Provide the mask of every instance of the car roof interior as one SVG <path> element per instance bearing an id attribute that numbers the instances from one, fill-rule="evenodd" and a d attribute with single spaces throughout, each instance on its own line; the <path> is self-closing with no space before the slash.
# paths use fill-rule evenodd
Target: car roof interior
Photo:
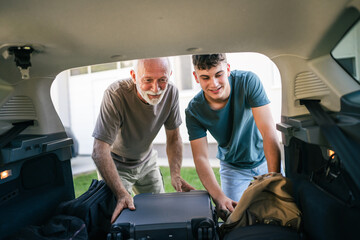
<path id="1" fill-rule="evenodd" d="M 283 89 L 294 89 L 294 80 L 299 72 L 310 72 L 318 77 L 327 74 L 322 80 L 336 83 L 338 77 L 351 78 L 338 72 L 326 73 L 321 71 L 324 64 L 333 64 L 330 52 L 359 16 L 359 1 L 340 0 L 336 1 L 288 1 L 284 0 L 264 1 L 231 1 L 227 2 L 215 1 L 152 1 L 145 4 L 135 1 L 109 1 L 105 4 L 100 4 L 96 1 L 50 1 L 46 2 L 38 1 L 25 2 L 16 0 L 1 4 L 0 27 L 0 51 L 3 57 L 0 57 L 0 78 L 2 85 L 0 103 L 4 104 L 17 91 L 15 86 L 23 80 L 12 55 L 8 53 L 9 47 L 28 46 L 34 49 L 31 55 L 30 82 L 42 82 L 41 88 L 45 88 L 44 82 L 49 81 L 48 88 L 57 74 L 66 69 L 94 64 L 151 57 L 220 52 L 256 52 L 264 54 L 277 64 L 281 74 Z M 341 85 L 337 90 L 331 89 L 326 90 L 334 93 L 338 98 L 323 96 L 322 104 L 330 110 L 340 110 L 339 97 L 360 87 L 354 82 L 348 81 L 346 86 Z M 305 107 L 300 107 L 297 97 L 289 91 L 285 90 L 282 97 L 292 100 L 292 104 L 282 105 L 282 115 L 289 116 L 307 113 Z M 39 124 L 43 127 L 37 131 L 46 132 L 46 124 Z M 22 83 L 21 92 L 27 84 Z M 341 68 L 335 64 L 333 68 Z"/>
<path id="2" fill-rule="evenodd" d="M 14 0 L 1 5 L 1 51 L 12 45 L 32 45 L 34 50 L 32 77 L 53 77 L 61 71 L 70 68 L 120 60 L 199 53 L 226 52 L 260 52 L 272 59 L 280 55 L 293 55 L 303 59 L 311 59 L 328 54 L 358 16 L 357 12 L 348 8 L 351 4 L 355 5 L 356 1 L 340 0 L 331 2 L 323 0 L 314 2 L 310 0 L 300 1 L 275 0 L 271 1 L 231 1 L 227 2 L 213 1 L 153 1 L 146 4 L 136 1 L 107 1 L 107 4 L 99 5 L 97 1 L 80 1 L 44 2 L 38 1 L 26 2 Z M 1 74 L 1 79 L 14 83 L 18 77 L 16 69 L 9 76 Z M 2 68 L 13 68 L 12 61 L 2 60 Z M 337 26 L 344 25 L 343 29 Z"/>

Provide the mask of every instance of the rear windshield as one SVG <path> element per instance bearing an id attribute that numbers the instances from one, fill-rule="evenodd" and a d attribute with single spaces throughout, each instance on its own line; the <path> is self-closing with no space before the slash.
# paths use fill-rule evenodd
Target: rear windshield
<path id="1" fill-rule="evenodd" d="M 360 82 L 359 76 L 360 72 L 360 21 L 358 21 L 345 35 L 337 45 L 332 51 L 331 53 L 334 59 L 355 79 Z"/>

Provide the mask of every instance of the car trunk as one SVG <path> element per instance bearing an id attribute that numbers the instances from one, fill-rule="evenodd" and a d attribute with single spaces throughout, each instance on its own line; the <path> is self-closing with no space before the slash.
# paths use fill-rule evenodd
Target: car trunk
<path id="1" fill-rule="evenodd" d="M 333 139 L 328 139 L 326 131 L 331 131 L 334 138 L 341 138 L 334 133 L 334 129 L 328 127 L 332 125 L 327 121 L 327 128 L 324 128 L 318 123 L 313 115 L 306 115 L 295 117 L 283 118 L 282 123 L 277 126 L 278 130 L 282 131 L 283 135 L 283 141 L 285 145 L 285 157 L 286 175 L 293 180 L 295 197 L 299 206 L 302 211 L 302 216 L 304 233 L 311 239 L 354 239 L 358 234 L 360 223 L 358 219 L 360 215 L 360 192 L 357 178 L 351 175 L 352 171 L 357 171 L 347 166 L 358 167 L 360 143 L 357 135 L 360 131 L 359 127 L 360 117 L 355 113 L 359 112 L 359 106 L 349 104 L 344 96 L 342 103 L 342 108 L 341 112 L 335 113 L 325 113 L 329 116 L 336 122 L 334 127 L 341 129 L 340 134 L 352 146 L 347 148 L 345 154 L 342 152 L 345 147 L 342 142 L 333 144 Z M 334 149 L 341 150 L 335 153 Z M 356 92 L 358 97 L 360 92 Z"/>
<path id="2" fill-rule="evenodd" d="M 52 215 L 60 202 L 72 199 L 74 198 L 74 191 L 70 161 L 71 157 L 71 147 L 72 141 L 64 132 L 55 134 L 43 135 L 25 135 L 17 136 L 1 149 L 0 170 L 1 174 L 0 187 L 0 204 L 1 208 L 0 217 L 0 240 L 15 233 L 28 224 L 42 224 Z"/>

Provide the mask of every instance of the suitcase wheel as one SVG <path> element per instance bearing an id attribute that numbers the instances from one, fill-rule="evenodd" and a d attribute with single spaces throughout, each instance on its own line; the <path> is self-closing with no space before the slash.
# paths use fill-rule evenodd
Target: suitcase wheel
<path id="1" fill-rule="evenodd" d="M 107 238 L 107 240 L 123 240 L 122 234 L 120 232 L 118 233 L 108 233 Z"/>
<path id="2" fill-rule="evenodd" d="M 214 236 L 213 231 L 213 230 L 210 226 L 210 228 L 203 227 L 205 228 L 199 228 L 198 231 L 198 240 L 212 240 Z"/>
<path id="3" fill-rule="evenodd" d="M 203 219 L 194 226 L 197 231 L 196 233 L 197 237 L 196 239 L 201 240 L 211 240 L 215 238 L 214 223 L 212 220 L 208 219 Z"/>

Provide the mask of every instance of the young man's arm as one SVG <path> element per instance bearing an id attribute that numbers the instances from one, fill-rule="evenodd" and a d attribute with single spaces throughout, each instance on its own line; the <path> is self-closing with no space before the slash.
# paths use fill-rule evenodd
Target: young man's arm
<path id="1" fill-rule="evenodd" d="M 181 171 L 182 159 L 182 140 L 180 135 L 179 128 L 177 128 L 173 130 L 165 130 L 167 139 L 166 146 L 166 150 L 168 158 L 170 170 L 171 178 L 171 182 L 175 190 L 179 192 L 183 192 L 181 191 L 187 192 L 195 189 L 183 179 L 181 178 L 180 169 Z"/>
<path id="2" fill-rule="evenodd" d="M 260 107 L 252 108 L 252 112 L 254 117 L 255 122 L 263 138 L 263 146 L 265 155 L 267 162 L 269 172 L 280 172 L 280 160 L 281 158 L 279 141 L 276 133 L 274 120 L 273 120 L 269 104 Z"/>
<path id="3" fill-rule="evenodd" d="M 218 216 L 225 220 L 227 213 L 232 212 L 237 203 L 226 196 L 222 191 L 217 181 L 214 173 L 210 165 L 208 157 L 208 148 L 207 137 L 200 138 L 190 141 L 195 164 L 198 175 L 202 183 L 212 197 L 216 205 Z"/>
<path id="4" fill-rule="evenodd" d="M 97 139 L 94 139 L 94 146 L 93 150 L 92 157 L 101 175 L 106 183 L 114 194 L 117 200 L 117 204 L 111 219 L 111 224 L 115 221 L 117 217 L 124 208 L 128 208 L 131 210 L 135 210 L 135 205 L 134 207 L 133 199 L 124 187 L 119 176 L 112 158 L 110 152 L 110 145 L 107 143 Z"/>

